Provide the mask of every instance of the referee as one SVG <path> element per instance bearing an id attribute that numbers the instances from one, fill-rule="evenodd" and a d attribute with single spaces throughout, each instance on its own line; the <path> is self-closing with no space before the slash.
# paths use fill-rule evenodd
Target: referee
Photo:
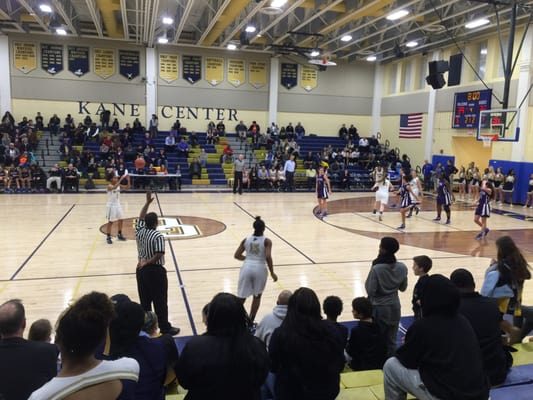
<path id="1" fill-rule="evenodd" d="M 233 190 L 233 194 L 236 194 L 238 187 L 238 191 L 242 196 L 243 186 L 243 173 L 245 169 L 245 165 L 244 156 L 243 154 L 239 154 L 238 158 L 234 161 L 233 167 L 234 179 Z"/>
<path id="2" fill-rule="evenodd" d="M 136 272 L 137 287 L 141 305 L 145 311 L 151 311 L 153 304 L 159 323 L 160 330 L 162 334 L 169 334 L 173 336 L 179 334 L 180 328 L 172 327 L 168 319 L 168 283 L 166 271 L 164 264 L 165 243 L 163 235 L 156 230 L 158 222 L 158 218 L 157 214 L 153 212 L 146 214 L 150 204 L 153 200 L 151 191 L 147 191 L 146 196 L 146 202 L 141 211 L 136 226 L 136 236 L 138 255 L 138 262 Z"/>

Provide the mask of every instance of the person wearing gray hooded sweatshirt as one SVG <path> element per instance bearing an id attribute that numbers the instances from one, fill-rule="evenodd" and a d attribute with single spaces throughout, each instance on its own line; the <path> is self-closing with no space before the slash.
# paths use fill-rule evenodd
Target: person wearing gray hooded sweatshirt
<path id="1" fill-rule="evenodd" d="M 278 297 L 276 305 L 271 313 L 267 314 L 263 318 L 258 324 L 255 332 L 255 336 L 264 342 L 267 348 L 268 348 L 273 331 L 280 326 L 286 315 L 289 300 L 292 294 L 292 292 L 288 290 L 283 290 Z"/>
<path id="2" fill-rule="evenodd" d="M 389 237 L 383 237 L 380 242 L 379 253 L 377 258 L 373 262 L 365 283 L 365 287 L 368 297 L 372 304 L 373 308 L 373 318 L 383 330 L 387 340 L 387 354 L 389 357 L 395 354 L 397 346 L 397 335 L 401 314 L 401 306 L 398 294 L 398 291 L 405 291 L 407 287 L 407 280 L 408 270 L 405 264 L 396 260 L 395 254 L 399 249 L 399 243 L 395 238 Z"/>

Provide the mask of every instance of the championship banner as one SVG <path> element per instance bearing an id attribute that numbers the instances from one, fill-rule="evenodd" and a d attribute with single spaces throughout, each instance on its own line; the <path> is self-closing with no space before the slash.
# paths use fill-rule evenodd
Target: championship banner
<path id="1" fill-rule="evenodd" d="M 212 86 L 216 86 L 222 82 L 224 78 L 224 58 L 218 57 L 206 57 L 205 62 L 205 78 Z"/>
<path id="2" fill-rule="evenodd" d="M 178 78 L 178 56 L 174 54 L 159 54 L 159 77 L 168 83 L 172 82 Z"/>
<path id="3" fill-rule="evenodd" d="M 63 46 L 56 44 L 41 44 L 41 68 L 53 75 L 54 75 L 62 71 L 64 67 L 63 60 Z"/>
<path id="4" fill-rule="evenodd" d="M 94 56 L 94 73 L 104 79 L 106 79 L 111 76 L 115 74 L 115 53 L 113 49 L 93 48 Z"/>
<path id="5" fill-rule="evenodd" d="M 245 82 L 245 61 L 237 59 L 229 59 L 228 62 L 227 78 L 230 83 L 235 87 L 239 87 L 241 85 Z"/>
<path id="6" fill-rule="evenodd" d="M 249 73 L 249 82 L 252 86 L 256 88 L 260 88 L 266 85 L 267 75 L 267 65 L 265 61 L 249 61 L 248 67 Z"/>
<path id="7" fill-rule="evenodd" d="M 73 46 L 68 46 L 68 70 L 80 78 L 82 76 L 89 71 L 89 47 Z"/>
<path id="8" fill-rule="evenodd" d="M 139 76 L 140 70 L 140 51 L 124 50 L 119 50 L 119 73 L 123 76 L 129 80 L 131 80 Z"/>
<path id="9" fill-rule="evenodd" d="M 15 68 L 26 74 L 34 70 L 37 66 L 36 45 L 33 43 L 13 42 L 13 54 L 14 64 Z"/>
<path id="10" fill-rule="evenodd" d="M 298 65 L 291 63 L 281 63 L 281 71 L 280 75 L 281 79 L 281 85 L 285 87 L 285 88 L 289 90 L 297 85 Z"/>
<path id="11" fill-rule="evenodd" d="M 312 90 L 317 87 L 318 75 L 318 71 L 316 67 L 308 66 L 301 66 L 301 77 L 300 81 L 301 87 L 305 89 L 308 92 Z"/>
<path id="12" fill-rule="evenodd" d="M 185 55 L 182 57 L 183 67 L 183 79 L 193 84 L 201 79 L 202 60 L 202 56 L 197 56 Z"/>

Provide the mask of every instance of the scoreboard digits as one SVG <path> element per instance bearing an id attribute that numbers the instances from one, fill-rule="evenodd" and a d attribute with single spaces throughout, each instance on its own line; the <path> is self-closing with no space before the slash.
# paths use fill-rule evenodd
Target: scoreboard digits
<path id="1" fill-rule="evenodd" d="M 468 91 L 470 92 L 455 93 L 452 128 L 459 129 L 477 128 L 479 121 L 479 112 L 483 110 L 487 110 L 491 109 L 492 89 L 486 89 L 488 90 Z M 484 124 L 488 124 L 488 121 L 480 121 Z"/>

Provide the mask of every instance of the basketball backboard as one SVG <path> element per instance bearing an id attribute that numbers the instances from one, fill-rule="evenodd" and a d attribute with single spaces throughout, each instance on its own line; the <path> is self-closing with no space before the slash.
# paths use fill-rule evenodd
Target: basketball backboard
<path id="1" fill-rule="evenodd" d="M 491 110 L 480 110 L 478 127 L 476 140 L 480 141 L 489 136 L 497 135 L 498 137 L 497 142 L 514 142 L 518 141 L 520 132 L 519 121 L 520 113 L 520 109 L 493 109 Z"/>

